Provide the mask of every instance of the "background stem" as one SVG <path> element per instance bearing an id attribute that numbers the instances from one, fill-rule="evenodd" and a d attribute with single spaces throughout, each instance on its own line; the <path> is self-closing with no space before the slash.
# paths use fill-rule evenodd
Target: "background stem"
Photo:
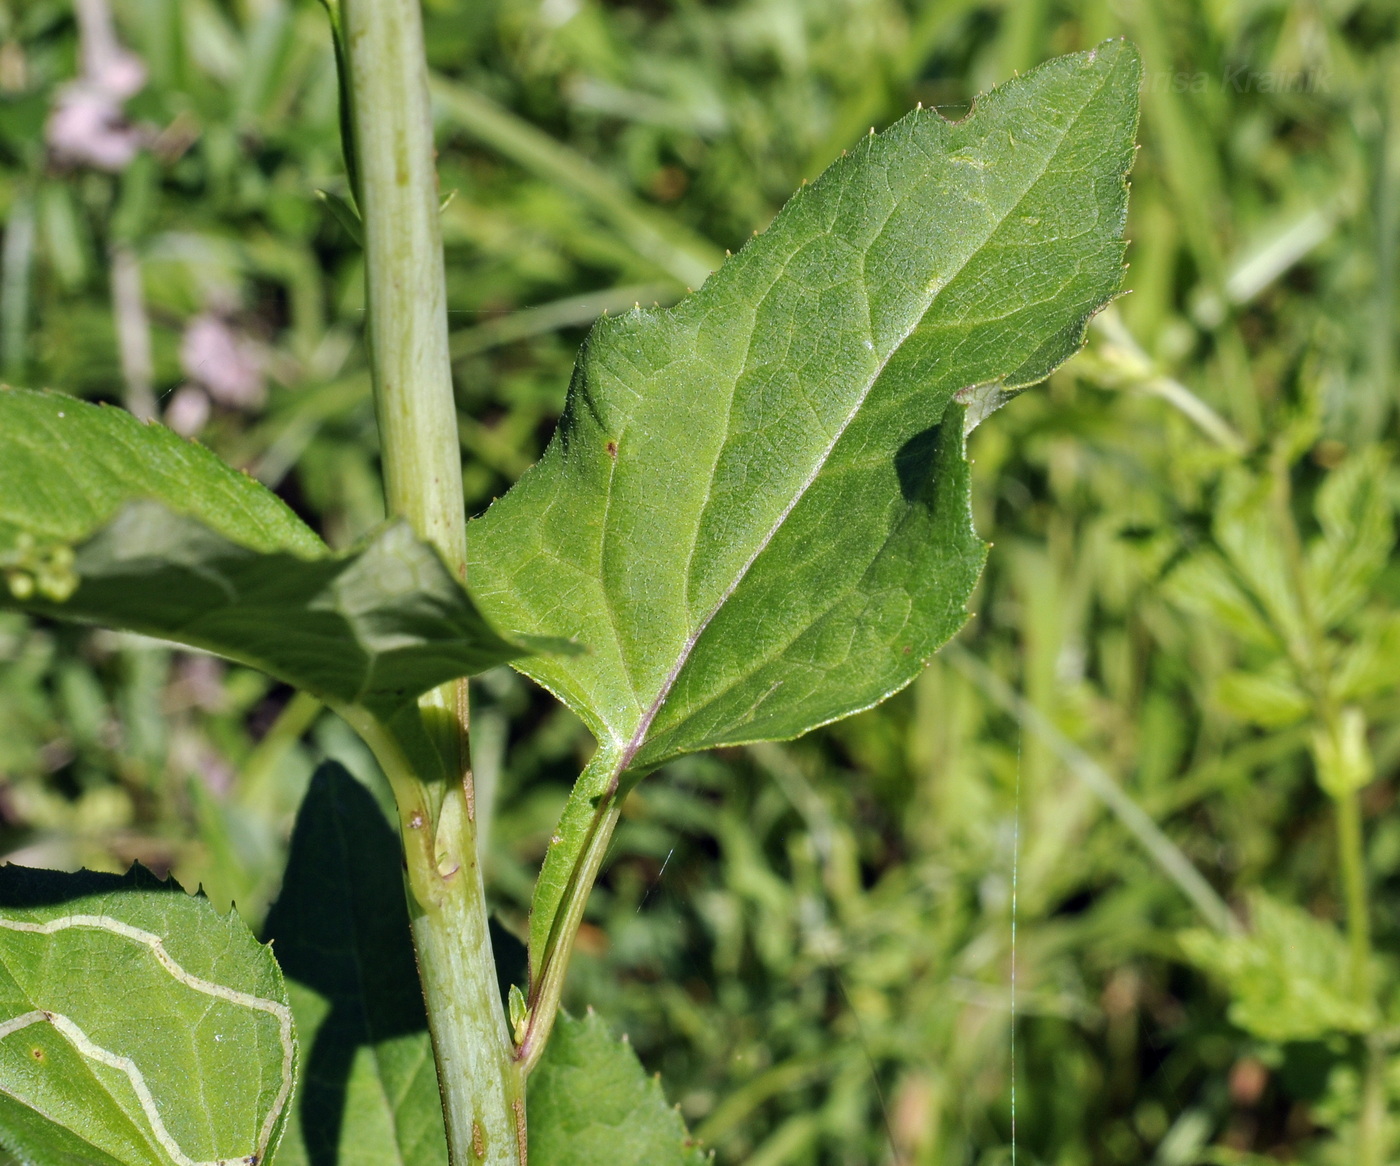
<path id="1" fill-rule="evenodd" d="M 1335 800 L 1341 873 L 1346 907 L 1346 920 L 1351 962 L 1351 988 L 1353 997 L 1358 1004 L 1369 1007 L 1373 1004 L 1372 988 L 1370 975 L 1371 945 L 1359 795 L 1353 792 Z"/>
<path id="2" fill-rule="evenodd" d="M 448 342 L 443 251 L 422 26 L 418 0 L 341 0 L 339 29 L 367 269 L 368 339 L 388 510 L 437 547 L 452 572 L 465 581 L 466 561 L 464 498 Z M 413 933 L 436 1057 L 451 1159 L 455 1166 L 524 1166 L 524 1094 L 496 985 L 475 829 L 474 794 L 469 763 L 467 682 L 462 680 L 420 698 L 419 723 L 387 727 L 365 716 L 352 718 L 383 765 L 396 793 L 406 856 Z"/>

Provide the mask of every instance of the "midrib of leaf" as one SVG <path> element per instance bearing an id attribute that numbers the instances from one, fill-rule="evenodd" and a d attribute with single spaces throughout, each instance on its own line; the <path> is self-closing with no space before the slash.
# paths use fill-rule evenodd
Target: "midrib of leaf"
<path id="1" fill-rule="evenodd" d="M 778 642 L 764 655 L 750 655 L 746 669 L 735 676 L 728 688 L 717 691 L 706 700 L 690 709 L 685 719 L 677 724 L 678 728 L 724 698 L 728 692 L 778 658 L 800 638 L 819 625 L 850 595 L 866 581 L 902 528 L 912 515 L 912 508 L 908 508 L 892 528 L 860 578 L 852 581 L 843 589 L 833 593 L 833 599 L 819 615 L 808 624 L 793 631 L 788 639 Z M 725 743 L 735 745 L 752 743 L 764 739 L 761 734 L 750 741 L 736 740 Z M 865 708 L 872 708 L 891 694 L 887 692 L 871 701 Z M 653 718 L 665 702 L 663 697 L 652 714 Z M 830 719 L 836 720 L 850 714 L 842 713 Z M 637 743 L 637 750 L 645 743 L 643 739 Z M 855 709 L 850 712 L 859 712 L 865 709 Z M 704 629 L 696 633 L 696 640 Z M 719 612 L 717 607 L 711 617 Z"/>
<path id="2" fill-rule="evenodd" d="M 649 730 L 704 631 L 730 599 L 791 514 L 827 466 L 833 452 L 865 404 L 892 359 L 921 324 L 941 296 L 956 283 L 969 264 L 982 253 L 1044 177 L 1079 118 L 1106 82 L 1106 76 L 1088 93 L 1079 108 L 1065 123 L 1053 147 L 1046 151 L 1041 163 L 1004 211 L 992 222 L 976 245 L 968 247 L 951 273 L 930 289 L 921 309 L 911 314 L 911 321 L 878 359 L 858 397 L 801 484 L 713 605 L 686 637 L 676 659 L 630 737 L 621 746 L 611 777 L 624 773 L 644 744 Z M 706 499 L 698 514 L 684 572 L 688 600 L 692 566 L 719 465 L 730 435 L 734 400 L 743 375 L 748 372 L 756 328 L 749 329 L 745 354 L 728 396 L 723 439 L 719 442 L 707 483 Z M 751 310 L 756 317 L 786 272 L 786 263 L 776 269 L 764 292 Z M 602 535 L 604 549 L 610 534 L 609 519 L 616 471 L 614 466 L 609 475 Z M 900 199 L 893 199 L 881 227 L 862 254 L 862 263 L 902 203 Z M 862 282 L 862 296 L 866 310 L 868 340 L 874 345 L 874 328 L 870 318 L 868 284 Z M 603 585 L 603 596 L 615 636 L 618 628 L 609 586 Z M 631 669 L 626 653 L 622 654 L 623 667 L 630 677 Z M 640 694 L 632 683 L 633 698 L 640 707 Z M 799 631 L 798 636 L 817 623 L 818 619 Z M 942 160 L 930 158 L 929 167 Z M 871 560 L 877 562 L 884 547 Z M 620 447 L 625 428 L 617 439 Z"/>

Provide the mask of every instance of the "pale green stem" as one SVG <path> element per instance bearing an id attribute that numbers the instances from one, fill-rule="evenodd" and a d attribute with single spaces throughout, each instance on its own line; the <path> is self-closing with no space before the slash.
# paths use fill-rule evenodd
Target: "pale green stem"
<path id="1" fill-rule="evenodd" d="M 120 363 L 125 387 L 124 402 L 129 411 L 142 420 L 151 420 L 157 416 L 158 408 L 153 386 L 154 366 L 149 318 L 147 311 L 140 259 L 130 244 L 119 242 L 111 246 L 110 263 L 111 292 Z"/>
<path id="2" fill-rule="evenodd" d="M 1336 800 L 1336 822 L 1343 888 L 1346 906 L 1351 968 L 1351 984 L 1352 994 L 1357 1003 L 1369 1008 L 1372 1002 L 1372 990 L 1370 973 L 1371 945 L 1359 794 L 1352 792 Z"/>
<path id="3" fill-rule="evenodd" d="M 575 865 L 551 930 L 545 953 L 541 961 L 538 981 L 534 984 L 528 1002 L 529 1018 L 516 1055 L 522 1071 L 528 1077 L 542 1055 L 557 1017 L 570 958 L 589 895 L 605 858 L 620 812 L 620 797 L 613 791 L 602 799 L 583 850 Z"/>
<path id="4" fill-rule="evenodd" d="M 342 14 L 360 189 L 356 192 L 364 224 L 369 339 L 388 509 L 437 546 L 454 572 L 465 573 L 465 513 L 448 340 L 444 263 L 432 131 L 418 0 L 342 0 Z"/>
<path id="5" fill-rule="evenodd" d="M 1385 1074 L 1387 1059 L 1384 1042 L 1374 1035 L 1366 1041 L 1360 1113 L 1358 1119 L 1357 1166 L 1385 1166 L 1387 1097 Z"/>
<path id="6" fill-rule="evenodd" d="M 1350 952 L 1352 997 L 1362 1008 L 1373 1007 L 1373 991 L 1370 972 L 1371 946 L 1359 794 L 1352 792 L 1336 799 L 1338 841 L 1346 906 L 1347 926 Z M 1385 1055 L 1375 1037 L 1366 1041 L 1362 1081 L 1362 1097 L 1357 1129 L 1357 1166 L 1384 1166 L 1384 1143 L 1386 1104 L 1384 1081 Z"/>
<path id="7" fill-rule="evenodd" d="M 1178 410 L 1214 442 L 1231 453 L 1241 455 L 1247 451 L 1248 445 L 1235 429 L 1210 406 L 1179 381 L 1162 373 L 1129 330 L 1115 306 L 1111 304 L 1093 318 L 1093 328 L 1103 341 L 1098 354 L 1111 371 L 1125 377 L 1141 391 L 1156 396 Z"/>
<path id="8" fill-rule="evenodd" d="M 448 342 L 444 269 L 431 114 L 419 0 L 340 0 L 339 28 L 367 268 L 368 337 L 388 510 L 437 547 L 452 572 L 465 581 L 466 557 L 464 500 Z M 404 842 L 413 934 L 436 1059 L 451 1161 L 456 1166 L 525 1166 L 525 1095 L 497 990 L 474 821 L 474 793 L 468 760 L 468 686 L 463 679 L 420 698 L 421 726 L 397 725 L 394 732 L 358 708 L 341 710 L 374 751 L 395 792 Z"/>
<path id="9" fill-rule="evenodd" d="M 13 198 L 5 224 L 3 248 L 0 252 L 0 370 L 6 378 L 22 381 L 26 371 L 32 270 L 35 247 L 36 223 L 32 197 L 25 191 L 19 191 Z"/>
<path id="10" fill-rule="evenodd" d="M 450 1158 L 454 1166 L 525 1166 L 527 1157 L 524 1075 L 519 1067 L 501 1004 L 492 956 L 482 874 L 473 825 L 468 781 L 428 783 L 397 736 L 372 716 L 356 707 L 338 709 L 369 745 L 393 787 L 400 817 L 413 937 L 428 1014 L 446 1122 Z"/>
<path id="11" fill-rule="evenodd" d="M 277 780 L 282 761 L 312 725 L 324 707 L 320 700 L 306 692 L 298 692 L 285 706 L 271 727 L 252 751 L 239 772 L 234 793 L 239 806 L 268 813 L 276 804 Z"/>
<path id="12" fill-rule="evenodd" d="M 452 355 L 454 359 L 463 359 L 499 346 L 569 328 L 591 325 L 599 316 L 614 312 L 623 312 L 635 305 L 661 303 L 670 306 L 679 296 L 678 284 L 670 283 L 643 283 L 610 288 L 568 297 L 517 311 L 458 332 L 452 338 Z"/>

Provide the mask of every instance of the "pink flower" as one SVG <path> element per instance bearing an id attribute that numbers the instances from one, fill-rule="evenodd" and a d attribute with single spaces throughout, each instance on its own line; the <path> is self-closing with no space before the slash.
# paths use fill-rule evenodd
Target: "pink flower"
<path id="1" fill-rule="evenodd" d="M 46 138 L 50 149 L 57 162 L 70 165 L 85 165 L 111 172 L 119 172 L 129 165 L 143 144 L 143 136 L 139 130 L 127 123 L 119 100 L 106 91 L 81 81 L 62 87 L 46 127 Z"/>
<path id="2" fill-rule="evenodd" d="M 141 90 L 146 81 L 146 69 L 141 59 L 118 43 L 107 0 L 76 0 L 75 11 L 79 25 L 82 69 L 79 79 L 61 88 L 46 127 L 46 140 L 56 160 L 63 164 L 88 166 L 116 173 L 128 166 L 144 143 L 144 134 L 127 122 L 122 103 Z"/>
<path id="3" fill-rule="evenodd" d="M 216 402 L 233 408 L 254 409 L 265 401 L 266 388 L 259 351 L 249 338 L 237 332 L 220 316 L 206 311 L 191 321 L 185 330 L 180 352 L 182 367 L 191 380 L 202 386 Z"/>
<path id="4" fill-rule="evenodd" d="M 163 419 L 166 426 L 185 437 L 194 437 L 201 431 L 209 419 L 211 408 L 209 399 L 204 391 L 193 385 L 184 385 L 175 392 L 165 411 Z"/>

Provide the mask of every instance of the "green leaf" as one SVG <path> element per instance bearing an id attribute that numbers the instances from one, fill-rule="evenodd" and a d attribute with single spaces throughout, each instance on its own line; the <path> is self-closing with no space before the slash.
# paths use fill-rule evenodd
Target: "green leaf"
<path id="1" fill-rule="evenodd" d="M 648 1078 L 627 1041 L 614 1039 L 602 1019 L 591 1013 L 580 1021 L 561 1014 L 546 1053 L 530 1080 L 529 1111 L 529 1160 L 571 1166 L 702 1166 L 711 1159 L 692 1143 L 678 1112 L 667 1105 L 658 1079 Z"/>
<path id="2" fill-rule="evenodd" d="M 356 210 L 346 199 L 336 193 L 317 189 L 317 194 L 327 207 L 333 217 L 360 249 L 364 250 L 363 224 Z"/>
<path id="3" fill-rule="evenodd" d="M 1372 585 L 1387 563 L 1395 540 L 1389 484 L 1390 464 L 1382 449 L 1373 448 L 1353 456 L 1329 474 L 1319 491 L 1314 507 L 1322 533 L 1309 547 L 1308 568 L 1311 593 L 1316 597 L 1317 616 L 1324 628 L 1335 627 L 1367 599 Z"/>
<path id="4" fill-rule="evenodd" d="M 1212 620 L 1253 646 L 1276 652 L 1282 648 L 1279 638 L 1259 607 L 1244 589 L 1224 558 L 1212 549 L 1197 553 L 1174 569 L 1165 581 L 1164 589 L 1167 596 L 1185 611 Z"/>
<path id="5" fill-rule="evenodd" d="M 414 958 L 402 885 L 400 844 L 372 796 L 340 767 L 329 763 L 317 770 L 297 818 L 282 894 L 268 917 L 267 931 L 285 973 L 304 1051 L 296 1106 L 276 1166 L 308 1164 L 442 1166 L 448 1159 L 436 1073 Z"/>
<path id="6" fill-rule="evenodd" d="M 1220 678 L 1216 687 L 1216 700 L 1228 711 L 1243 720 L 1267 727 L 1281 727 L 1297 723 L 1307 717 L 1312 707 L 1308 696 L 1298 688 L 1285 667 L 1281 664 L 1264 672 L 1231 671 Z"/>
<path id="7" fill-rule="evenodd" d="M 1232 998 L 1228 1017 L 1234 1024 L 1260 1038 L 1272 1041 L 1313 1040 L 1338 1032 L 1368 1032 L 1379 1021 L 1372 1008 L 1360 1006 L 1345 994 L 1349 978 L 1349 954 L 1345 939 L 1334 926 L 1317 919 L 1301 909 L 1256 892 L 1250 899 L 1251 931 L 1243 936 L 1227 936 L 1203 930 L 1186 931 L 1178 937 L 1189 960 L 1223 984 Z"/>
<path id="8" fill-rule="evenodd" d="M 1319 785 L 1333 798 L 1342 799 L 1364 788 L 1375 777 L 1375 765 L 1369 747 L 1365 714 L 1359 708 L 1349 706 L 1341 709 L 1332 724 L 1319 724 L 1312 731 L 1310 743 Z"/>
<path id="9" fill-rule="evenodd" d="M 1400 612 L 1385 612 L 1376 614 L 1362 623 L 1356 642 L 1341 652 L 1333 675 L 1335 694 L 1340 701 L 1352 700 L 1386 691 L 1400 685 Z"/>
<path id="10" fill-rule="evenodd" d="M 519 664 L 582 716 L 601 743 L 597 762 L 577 788 L 547 860 L 531 921 L 535 948 L 548 933 L 569 871 L 584 846 L 597 799 L 626 773 L 640 774 L 682 753 L 712 746 L 791 737 L 874 704 L 906 685 L 961 624 L 986 551 L 972 530 L 963 437 L 968 418 L 1045 377 L 1080 346 L 1088 320 L 1121 285 L 1127 171 L 1132 160 L 1140 63 L 1131 45 L 1109 41 L 1093 51 L 1056 59 L 987 95 L 957 124 L 924 110 L 867 139 L 791 200 L 770 227 L 674 309 L 636 310 L 596 324 L 581 354 L 559 430 L 540 463 L 469 529 L 471 588 L 498 627 L 579 641 L 588 654 Z"/>
<path id="11" fill-rule="evenodd" d="M 144 424 L 122 409 L 93 405 L 66 396 L 0 387 L 0 570 L 19 571 L 18 565 L 3 558 L 25 548 L 71 546 L 90 536 L 133 499 L 150 499 L 197 520 L 232 541 L 259 552 L 288 551 L 309 557 L 327 553 L 324 544 L 279 498 L 248 476 L 232 469 L 207 449 L 159 425 Z"/>
<path id="12" fill-rule="evenodd" d="M 434 685 L 498 665 L 524 651 L 496 635 L 435 552 L 400 523 L 388 525 L 355 553 L 335 557 L 273 494 L 200 447 L 116 409 L 99 408 L 56 395 L 0 390 L 0 563 L 9 587 L 0 588 L 0 605 L 138 632 L 206 650 L 252 665 L 331 702 L 358 704 L 385 718 Z"/>
<path id="13" fill-rule="evenodd" d="M 0 1113 L 0 1142 L 24 1159 L 50 1166 L 193 1166 L 198 1163 L 265 1161 L 278 1144 L 291 1097 L 296 1063 L 295 1034 L 283 980 L 269 948 L 260 945 L 234 913 L 222 917 L 204 900 L 137 869 L 126 877 L 64 874 L 0 867 Z"/>

